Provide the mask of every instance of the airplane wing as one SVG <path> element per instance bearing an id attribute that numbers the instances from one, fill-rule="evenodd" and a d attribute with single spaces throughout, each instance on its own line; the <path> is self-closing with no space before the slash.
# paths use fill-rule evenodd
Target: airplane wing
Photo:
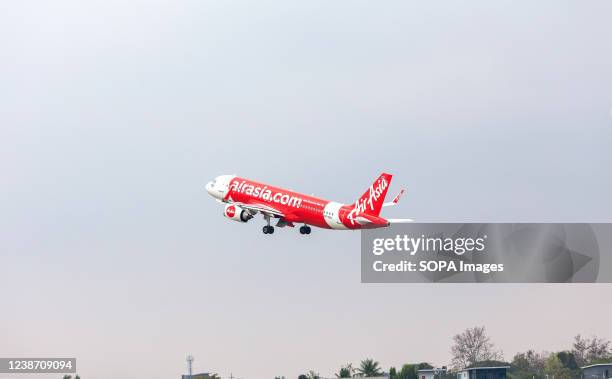
<path id="1" fill-rule="evenodd" d="M 261 213 L 267 216 L 272 217 L 285 217 L 285 214 L 269 206 L 262 204 L 247 204 L 238 202 L 234 202 L 234 204 L 248 210 Z"/>
<path id="2" fill-rule="evenodd" d="M 391 202 L 389 202 L 383 203 L 383 207 L 394 206 L 399 202 L 399 200 L 404 193 L 405 193 L 405 189 L 402 189 L 394 198 Z"/>

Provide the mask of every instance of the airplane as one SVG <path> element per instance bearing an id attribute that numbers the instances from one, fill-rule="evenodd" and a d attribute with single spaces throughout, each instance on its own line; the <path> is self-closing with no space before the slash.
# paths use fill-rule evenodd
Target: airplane
<path id="1" fill-rule="evenodd" d="M 303 194 L 239 177 L 235 175 L 221 175 L 205 185 L 207 192 L 220 203 L 225 204 L 224 215 L 228 219 L 239 222 L 246 223 L 258 213 L 262 214 L 266 222 L 262 230 L 264 234 L 274 234 L 274 228 L 271 224 L 271 218 L 278 219 L 277 227 L 293 227 L 297 224 L 303 224 L 299 229 L 300 234 L 310 234 L 312 225 L 320 228 L 346 230 L 369 229 L 387 227 L 392 224 L 414 222 L 410 219 L 387 219 L 380 217 L 382 207 L 395 206 L 406 190 L 402 189 L 390 202 L 384 202 L 392 178 L 392 174 L 382 173 L 374 183 L 352 204 L 344 204 Z"/>

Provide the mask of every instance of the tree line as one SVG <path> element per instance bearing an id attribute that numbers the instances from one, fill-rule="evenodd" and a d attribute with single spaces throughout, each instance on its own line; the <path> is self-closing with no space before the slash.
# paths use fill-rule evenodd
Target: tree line
<path id="1" fill-rule="evenodd" d="M 472 367 L 497 366 L 510 366 L 508 373 L 508 379 L 545 379 L 552 376 L 556 379 L 571 379 L 580 378 L 581 370 L 580 368 L 592 364 L 612 362 L 612 346 L 609 340 L 597 337 L 585 338 L 580 335 L 576 335 L 572 345 L 569 349 L 553 352 L 539 352 L 532 350 L 517 353 L 510 362 L 504 362 L 502 352 L 497 350 L 483 326 L 478 326 L 467 330 L 453 337 L 454 344 L 451 350 L 452 354 L 452 366 L 454 370 Z"/>
<path id="2" fill-rule="evenodd" d="M 554 379 L 576 379 L 581 377 L 581 367 L 593 364 L 612 362 L 612 345 L 609 340 L 597 337 L 586 338 L 580 335 L 575 336 L 571 347 L 565 350 L 553 352 L 538 352 L 532 350 L 516 353 L 510 362 L 505 361 L 502 352 L 496 349 L 495 345 L 487 334 L 484 326 L 476 326 L 454 336 L 451 351 L 452 358 L 449 370 L 436 373 L 436 379 L 455 379 L 457 371 L 468 368 L 478 367 L 509 366 L 507 373 L 507 379 L 546 379 L 554 377 Z M 419 379 L 418 370 L 427 369 L 433 369 L 432 365 L 426 362 L 416 363 L 407 363 L 398 368 L 392 366 L 385 373 L 377 360 L 369 358 L 361 361 L 357 368 L 350 363 L 341 366 L 335 374 L 335 378 L 374 377 L 388 375 L 389 379 Z M 322 379 L 318 372 L 311 370 L 301 375 L 297 379 Z M 285 379 L 285 376 L 278 376 L 274 379 Z"/>

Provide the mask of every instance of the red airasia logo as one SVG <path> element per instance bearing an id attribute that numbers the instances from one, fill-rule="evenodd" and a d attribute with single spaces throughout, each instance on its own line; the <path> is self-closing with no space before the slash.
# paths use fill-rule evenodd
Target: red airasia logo
<path id="1" fill-rule="evenodd" d="M 236 213 L 236 209 L 235 206 L 231 205 L 232 206 L 227 207 L 226 211 L 226 215 L 227 217 L 232 218 L 234 217 Z"/>

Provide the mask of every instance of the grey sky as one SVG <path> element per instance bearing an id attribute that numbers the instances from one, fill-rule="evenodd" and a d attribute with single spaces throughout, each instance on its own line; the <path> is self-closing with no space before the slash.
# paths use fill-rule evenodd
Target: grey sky
<path id="1" fill-rule="evenodd" d="M 567 349 L 575 333 L 612 337 L 611 304 L 600 301 L 612 295 L 611 285 L 366 285 L 359 282 L 359 233 L 316 230 L 307 238 L 290 229 L 264 237 L 259 219 L 244 225 L 224 220 L 219 205 L 203 191 L 205 182 L 222 173 L 235 174 L 350 203 L 384 170 L 395 174 L 392 191 L 408 188 L 400 207 L 385 213 L 392 217 L 410 217 L 423 221 L 611 221 L 612 53 L 612 4 L 608 1 L 460 2 L 275 2 L 139 1 L 46 2 L 14 1 L 0 4 L 0 249 L 3 260 L 0 282 L 0 356 L 76 356 L 83 378 L 100 379 L 120 375 L 153 378 L 176 378 L 184 369 L 184 356 L 194 354 L 196 369 L 250 378 L 294 377 L 311 368 L 329 376 L 342 364 L 373 356 L 386 367 L 412 361 L 449 362 L 451 337 L 465 328 L 483 323 L 507 359 L 521 349 Z M 597 300 L 598 308 L 583 306 Z"/>

